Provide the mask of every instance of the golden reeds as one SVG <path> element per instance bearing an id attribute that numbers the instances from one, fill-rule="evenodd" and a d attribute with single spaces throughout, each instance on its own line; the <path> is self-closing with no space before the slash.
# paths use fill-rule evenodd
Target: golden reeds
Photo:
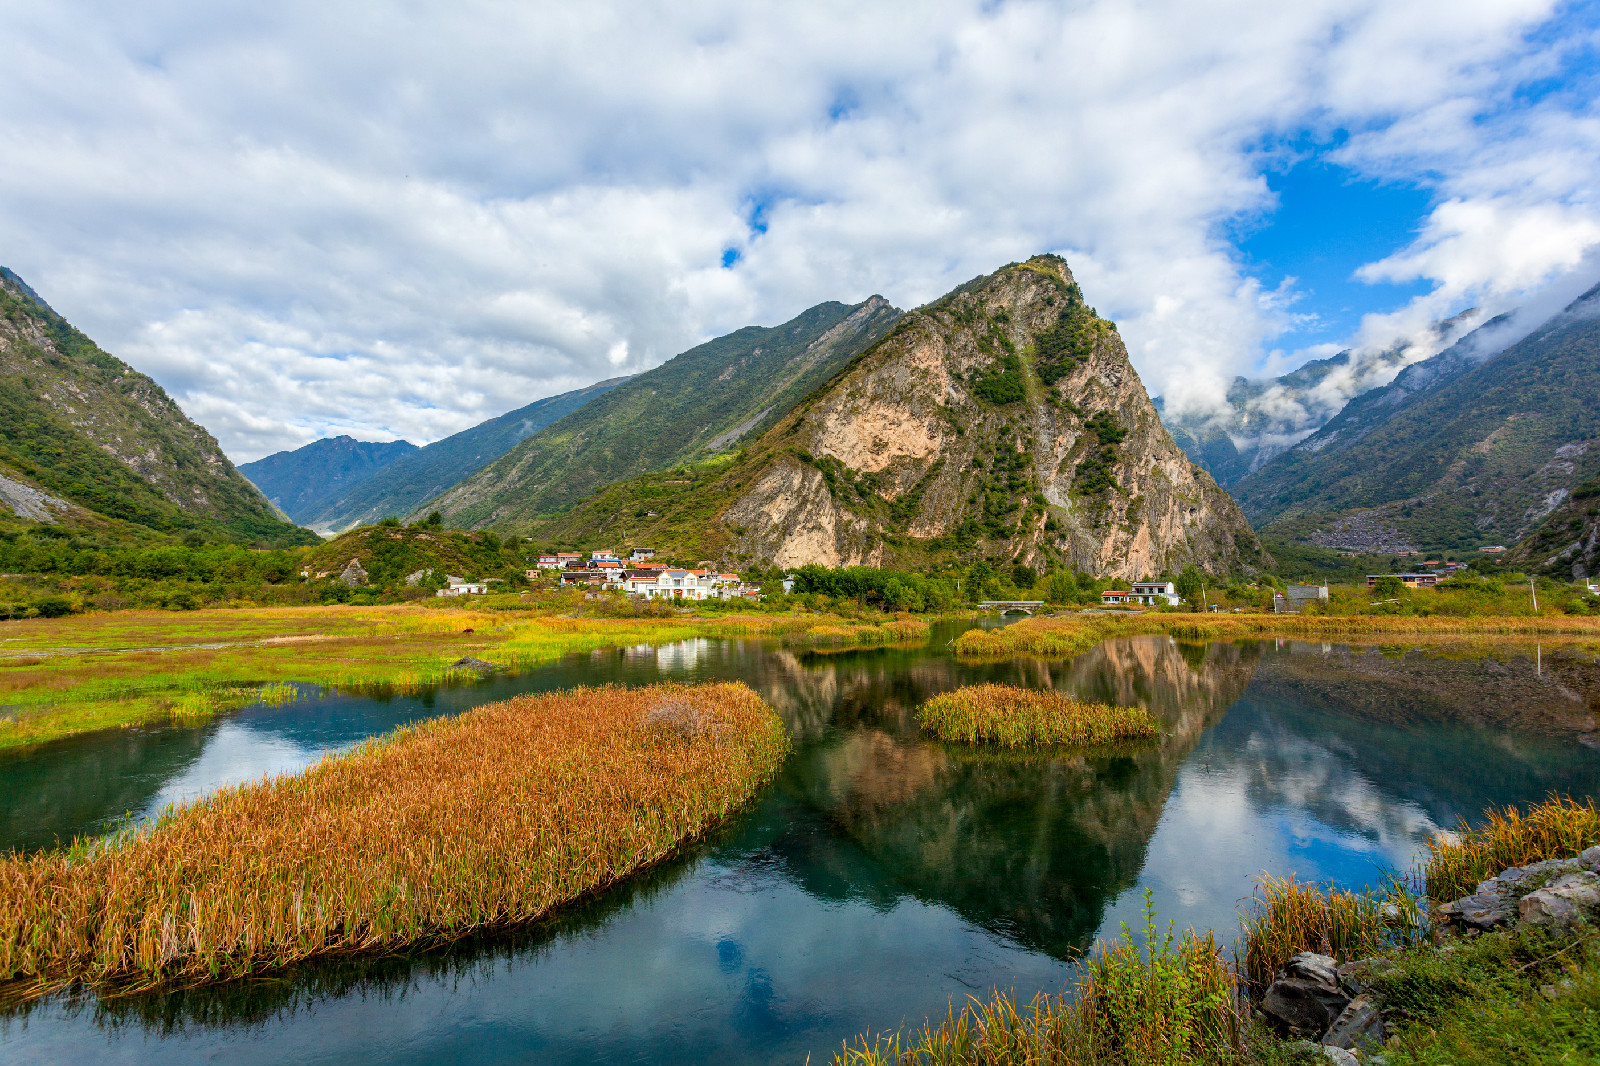
<path id="1" fill-rule="evenodd" d="M 1463 824 L 1457 833 L 1428 841 L 1429 857 L 1423 862 L 1427 895 L 1436 902 L 1447 902 L 1471 894 L 1478 884 L 1510 867 L 1552 859 L 1573 857 L 1586 848 L 1600 844 L 1600 812 L 1593 797 L 1582 802 L 1552 794 L 1545 802 L 1522 809 L 1510 806 L 1486 810 L 1484 824 L 1475 828 Z"/>
<path id="2" fill-rule="evenodd" d="M 1261 877 L 1247 914 L 1240 919 L 1243 929 L 1240 963 L 1244 978 L 1254 989 L 1263 990 L 1294 955 L 1308 951 L 1331 956 L 1342 962 L 1367 957 L 1417 929 L 1420 924 L 1417 902 L 1398 885 L 1387 895 L 1369 889 L 1358 892 L 1324 888 L 1289 878 Z"/>
<path id="3" fill-rule="evenodd" d="M 742 683 L 666 685 L 630 690 L 612 686 L 515 699 L 405 728 L 296 775 L 223 790 L 112 846 L 0 859 L 0 975 L 12 997 L 39 994 L 77 981 L 105 990 L 230 978 L 330 952 L 385 951 L 534 919 L 665 857 L 745 802 L 774 775 L 789 745 L 778 715 Z"/>
<path id="4" fill-rule="evenodd" d="M 1089 959 L 1075 987 L 1057 996 L 1041 995 L 1020 1010 L 1009 993 L 996 989 L 986 1003 L 974 998 L 957 1013 L 953 1004 L 942 1024 L 908 1032 L 860 1039 L 833 1057 L 833 1066 L 996 1066 L 1007 1064 L 1174 1066 L 1185 1063 L 1238 1061 L 1241 1028 L 1233 972 L 1220 959 L 1212 935 L 1157 931 L 1147 895 L 1143 951 L 1124 924 L 1122 941 L 1100 949 Z"/>
<path id="5" fill-rule="evenodd" d="M 943 741 L 971 744 L 994 744 L 1009 748 L 1065 745 L 1085 746 L 1159 737 L 1160 727 L 1144 708 L 1120 707 L 1095 702 L 1085 702 L 1054 690 L 1034 690 L 993 683 L 967 686 L 931 698 L 917 711 L 922 727 Z"/>

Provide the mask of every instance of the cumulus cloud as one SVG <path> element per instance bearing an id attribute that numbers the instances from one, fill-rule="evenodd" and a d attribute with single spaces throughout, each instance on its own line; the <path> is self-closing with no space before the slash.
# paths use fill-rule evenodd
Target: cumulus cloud
<path id="1" fill-rule="evenodd" d="M 721 0 L 664 8 L 596 2 L 573 6 L 422 2 L 391 10 L 304 1 L 249 7 L 171 0 L 132 7 L 91 0 L 40 5 L 1 0 L 9 56 L 0 70 L 0 257 L 102 344 L 152 374 L 241 461 L 329 433 L 431 440 L 541 396 L 651 366 L 700 340 L 752 322 L 776 323 L 823 299 L 860 300 L 875 292 L 911 307 L 1002 263 L 1048 249 L 1065 254 L 1098 309 L 1117 318 L 1149 388 L 1183 404 L 1217 403 L 1233 374 L 1250 371 L 1295 314 L 1291 292 L 1265 289 L 1242 272 L 1221 224 L 1272 207 L 1262 170 L 1284 142 L 1350 130 L 1339 161 L 1361 173 L 1436 183 L 1442 198 L 1414 245 L 1370 267 L 1371 278 L 1427 278 L 1438 287 L 1419 317 L 1457 301 L 1524 294 L 1600 241 L 1592 196 L 1595 127 L 1586 102 L 1554 93 L 1524 101 L 1516 89 L 1561 65 L 1560 48 L 1538 35 L 1571 16 L 1545 0 L 1391 4 L 1370 0 L 1077 3 L 934 0 L 922 5 L 777 5 Z"/>

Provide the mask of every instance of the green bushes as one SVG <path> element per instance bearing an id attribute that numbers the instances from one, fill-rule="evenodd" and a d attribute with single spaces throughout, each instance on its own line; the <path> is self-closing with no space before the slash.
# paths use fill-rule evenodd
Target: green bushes
<path id="1" fill-rule="evenodd" d="M 1085 429 L 1094 439 L 1090 452 L 1078 463 L 1073 484 L 1073 491 L 1083 496 L 1095 496 L 1114 488 L 1116 484 L 1113 468 L 1118 460 L 1117 445 L 1127 436 L 1127 431 L 1108 411 L 1100 411 L 1085 421 Z"/>

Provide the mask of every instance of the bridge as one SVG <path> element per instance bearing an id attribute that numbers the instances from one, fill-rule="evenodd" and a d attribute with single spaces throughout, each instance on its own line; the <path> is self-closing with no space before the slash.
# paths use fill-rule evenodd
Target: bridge
<path id="1" fill-rule="evenodd" d="M 978 604 L 979 609 L 984 610 L 994 609 L 999 610 L 1002 614 L 1018 612 L 1030 615 L 1044 606 L 1045 601 L 1000 600 L 996 601 L 985 601 Z"/>

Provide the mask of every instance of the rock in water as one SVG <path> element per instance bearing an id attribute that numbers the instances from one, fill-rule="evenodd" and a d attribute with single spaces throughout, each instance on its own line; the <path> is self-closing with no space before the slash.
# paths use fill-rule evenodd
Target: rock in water
<path id="1" fill-rule="evenodd" d="M 451 664 L 451 669 L 464 670 L 473 670 L 481 672 L 492 672 L 498 668 L 492 663 L 475 657 L 467 656 L 458 659 Z"/>

